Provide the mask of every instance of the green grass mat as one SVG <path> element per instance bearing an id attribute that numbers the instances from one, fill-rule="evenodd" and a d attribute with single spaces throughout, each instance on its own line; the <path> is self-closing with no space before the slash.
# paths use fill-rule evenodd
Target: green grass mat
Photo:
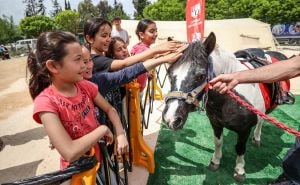
<path id="1" fill-rule="evenodd" d="M 236 142 L 236 134 L 225 129 L 224 135 L 223 154 L 220 169 L 216 172 L 210 171 L 207 167 L 210 161 L 214 149 L 212 129 L 204 112 L 195 112 L 189 114 L 188 120 L 183 130 L 175 131 L 170 130 L 164 125 L 161 126 L 155 152 L 155 173 L 149 176 L 148 185 L 199 185 L 203 184 L 208 185 L 229 185 L 240 184 L 233 179 L 233 172 L 235 164 L 235 160 L 236 156 L 234 147 Z M 252 145 L 250 139 L 247 141 L 247 151 L 245 157 L 246 164 L 245 168 L 246 172 L 246 181 L 242 184 L 249 185 L 265 185 L 272 180 L 276 178 L 282 172 L 281 165 L 282 159 L 287 151 L 294 142 L 295 136 L 290 134 L 270 123 L 265 121 L 262 129 L 261 146 L 259 148 Z M 296 103 L 293 105 L 284 105 L 280 106 L 270 114 L 273 117 L 293 128 L 298 130 L 300 118 L 300 96 L 296 96 Z M 251 137 L 254 135 L 251 132 Z"/>

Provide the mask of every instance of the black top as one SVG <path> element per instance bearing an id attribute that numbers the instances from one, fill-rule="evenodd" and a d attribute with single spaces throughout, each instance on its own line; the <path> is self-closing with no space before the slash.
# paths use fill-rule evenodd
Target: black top
<path id="1" fill-rule="evenodd" d="M 103 56 L 91 55 L 94 62 L 94 70 L 93 68 L 94 73 L 90 81 L 98 85 L 98 90 L 101 95 L 116 109 L 121 119 L 123 118 L 122 109 L 122 99 L 121 88 L 120 86 L 129 82 L 135 78 L 139 75 L 145 73 L 147 71 L 143 64 L 140 62 L 115 72 L 109 72 L 111 64 L 113 59 L 108 58 Z M 112 131 L 113 129 L 112 124 L 107 116 L 102 110 L 96 109 L 96 113 L 98 121 L 102 124 L 105 124 L 109 126 Z"/>
<path id="2" fill-rule="evenodd" d="M 101 72 L 99 73 L 106 72 L 107 72 L 111 70 L 110 68 L 111 66 L 112 61 L 113 63 L 113 59 L 103 56 L 99 56 L 99 55 L 92 54 L 91 57 L 92 55 L 92 59 L 94 63 L 94 65 L 93 72 L 96 73 Z"/>
<path id="3" fill-rule="evenodd" d="M 128 83 L 139 75 L 144 73 L 147 72 L 146 67 L 145 69 L 144 65 L 140 62 L 133 65 L 120 70 L 115 72 L 98 72 L 93 74 L 91 81 L 96 84 L 98 85 L 98 89 L 101 95 L 105 97 L 106 97 L 107 93 L 112 89 L 117 87 L 118 88 L 122 85 Z"/>

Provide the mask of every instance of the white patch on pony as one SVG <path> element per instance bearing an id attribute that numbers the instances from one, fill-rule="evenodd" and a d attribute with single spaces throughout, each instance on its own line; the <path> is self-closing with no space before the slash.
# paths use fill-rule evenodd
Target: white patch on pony
<path id="1" fill-rule="evenodd" d="M 211 161 L 215 164 L 219 165 L 220 163 L 220 161 L 222 157 L 222 153 L 223 139 L 223 133 L 220 138 L 219 140 L 217 137 L 214 137 L 215 149 L 214 153 L 213 154 L 212 160 Z"/>
<path id="2" fill-rule="evenodd" d="M 170 104 L 169 102 L 169 107 L 167 111 L 164 115 L 164 120 L 168 123 L 173 123 L 175 121 L 176 115 L 175 113 L 179 105 L 178 102 L 178 100 L 176 100 L 172 101 Z M 169 125 L 170 128 L 173 128 L 173 125 Z"/>
<path id="3" fill-rule="evenodd" d="M 190 66 L 190 64 L 188 63 L 186 64 L 184 64 L 179 67 L 175 68 L 173 72 L 174 74 L 174 78 L 176 78 L 176 90 L 178 91 L 182 90 L 180 88 L 182 83 L 185 79 L 187 77 Z M 174 123 L 176 116 L 176 110 L 177 110 L 179 105 L 177 100 L 175 100 L 170 103 L 169 102 L 169 107 L 167 111 L 164 115 L 164 120 L 171 125 L 169 125 L 170 128 L 174 128 L 173 127 L 172 123 Z"/>
<path id="4" fill-rule="evenodd" d="M 239 155 L 241 156 L 237 156 L 236 160 L 236 164 L 235 171 L 238 175 L 243 175 L 245 174 L 245 170 L 244 168 L 245 164 L 244 155 Z"/>
<path id="5" fill-rule="evenodd" d="M 176 84 L 177 90 L 181 91 L 179 90 L 182 90 L 180 88 L 182 83 L 186 78 L 188 74 L 188 72 L 190 68 L 191 64 L 189 63 L 185 63 L 187 64 L 184 64 L 179 67 L 174 69 L 173 74 L 174 72 L 174 76 L 176 79 Z"/>

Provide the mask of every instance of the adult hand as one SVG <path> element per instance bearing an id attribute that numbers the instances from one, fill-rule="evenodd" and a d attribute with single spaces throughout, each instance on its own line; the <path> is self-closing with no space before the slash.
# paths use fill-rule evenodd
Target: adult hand
<path id="1" fill-rule="evenodd" d="M 227 92 L 227 91 L 232 89 L 240 82 L 237 79 L 236 73 L 232 73 L 234 74 L 222 74 L 216 77 L 209 82 L 210 86 L 209 88 L 219 92 L 219 93 L 223 94 Z"/>

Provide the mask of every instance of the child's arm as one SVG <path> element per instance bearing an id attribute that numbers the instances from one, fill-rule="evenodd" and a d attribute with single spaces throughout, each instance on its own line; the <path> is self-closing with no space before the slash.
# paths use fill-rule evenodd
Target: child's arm
<path id="1" fill-rule="evenodd" d="M 39 115 L 51 143 L 57 150 L 66 161 L 72 162 L 78 159 L 93 147 L 101 138 L 106 137 L 111 144 L 113 140 L 113 135 L 107 126 L 101 125 L 91 132 L 77 139 L 73 140 L 71 138 L 63 126 L 57 114 L 49 112 L 41 112 Z"/>
<path id="2" fill-rule="evenodd" d="M 181 55 L 182 57 L 182 52 L 189 46 L 186 44 L 176 50 L 177 51 L 172 53 L 170 52 L 165 54 L 160 57 L 153 59 L 149 59 L 144 62 L 143 63 L 144 66 L 148 71 L 155 67 L 159 65 L 167 62 L 170 63 L 170 64 L 175 62 Z"/>
<path id="3" fill-rule="evenodd" d="M 113 61 L 110 67 L 110 70 L 113 71 L 119 70 L 125 67 L 130 66 L 140 61 L 144 61 L 151 58 L 156 55 L 159 54 L 167 52 L 174 52 L 179 48 L 183 46 L 183 43 L 176 41 L 169 41 L 152 48 L 151 48 L 133 56 L 131 56 L 123 60 L 113 60 Z"/>
<path id="4" fill-rule="evenodd" d="M 119 116 L 115 108 L 112 106 L 98 93 L 94 100 L 95 104 L 105 112 L 108 116 L 110 120 L 114 126 L 116 133 L 117 154 L 121 155 L 122 154 L 126 152 L 128 152 L 128 142 L 123 129 Z"/>

